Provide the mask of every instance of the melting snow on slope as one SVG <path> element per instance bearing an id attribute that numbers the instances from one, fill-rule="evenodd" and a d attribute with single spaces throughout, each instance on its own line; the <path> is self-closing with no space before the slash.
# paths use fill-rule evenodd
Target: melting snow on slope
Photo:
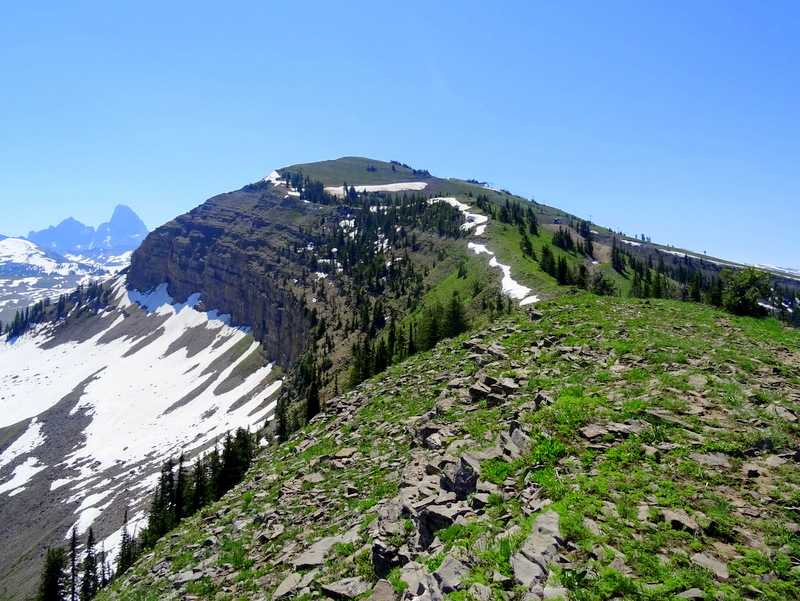
<path id="1" fill-rule="evenodd" d="M 790 268 L 786 267 L 782 267 L 766 264 L 755 264 L 754 267 L 767 270 L 778 271 L 794 277 L 800 276 L 800 269 Z"/>
<path id="2" fill-rule="evenodd" d="M 71 341 L 45 348 L 47 328 L 23 336 L 12 343 L 0 343 L 0 428 L 33 417 L 26 431 L 0 455 L 0 468 L 46 444 L 37 416 L 75 390 L 84 389 L 71 413 L 81 412 L 92 418 L 83 432 L 85 440 L 72 449 L 60 465 L 69 477 L 53 482 L 50 490 L 65 487 L 72 502 L 80 502 L 76 520 L 81 531 L 120 494 L 147 494 L 155 482 L 161 462 L 167 457 L 204 447 L 239 427 L 247 427 L 267 420 L 275 406 L 274 396 L 282 381 L 268 382 L 272 365 L 263 366 L 230 387 L 217 388 L 232 375 L 238 364 L 259 348 L 254 340 L 228 367 L 215 367 L 222 356 L 244 341 L 250 329 L 230 327 L 228 315 L 193 310 L 201 295 L 192 295 L 185 303 L 173 304 L 164 283 L 149 295 L 125 290 L 122 279 L 116 285 L 116 298 L 120 308 L 98 318 L 110 320 L 104 330 L 85 341 Z M 0 486 L 0 493 L 18 494 L 35 473 L 46 468 L 34 457 L 27 457 Z M 147 337 L 149 344 L 143 344 L 143 331 L 136 336 L 123 333 L 106 342 L 99 342 L 110 328 L 123 326 L 134 302 L 146 309 L 147 315 L 137 314 L 145 331 L 161 332 Z M 178 341 L 204 330 L 212 340 L 192 355 Z M 117 476 L 109 479 L 106 470 L 116 471 Z M 185 399 L 194 390 L 193 399 Z"/>
<path id="3" fill-rule="evenodd" d="M 19 238 L 7 238 L 0 241 L 0 264 L 13 263 L 33 268 L 45 274 L 62 275 L 70 275 L 88 267 L 75 262 L 60 261 L 47 255 L 42 249 L 33 243 Z"/>
<path id="4" fill-rule="evenodd" d="M 475 228 L 475 236 L 482 236 L 484 232 L 489 219 L 488 216 L 468 212 L 470 206 L 457 200 L 456 198 L 448 197 L 446 198 L 431 199 L 446 202 L 458 209 L 465 216 L 466 222 L 462 224 L 461 229 L 468 230 Z"/>
<path id="5" fill-rule="evenodd" d="M 424 190 L 427 186 L 427 182 L 401 182 L 399 183 L 372 185 L 354 185 L 355 190 L 360 193 L 367 192 L 386 192 L 415 191 Z M 340 197 L 345 195 L 342 185 L 335 187 L 326 187 L 324 191 Z"/>
<path id="6" fill-rule="evenodd" d="M 274 185 L 278 185 L 282 183 L 280 175 L 277 171 L 273 171 L 266 177 L 262 181 L 270 182 L 274 184 Z"/>
<path id="7" fill-rule="evenodd" d="M 12 478 L 0 485 L 0 493 L 8 492 L 9 496 L 13 496 L 23 491 L 25 486 L 35 474 L 48 467 L 40 463 L 38 459 L 34 457 L 28 457 L 25 461 L 15 467 Z"/>
<path id="8" fill-rule="evenodd" d="M 170 316 L 163 326 L 165 333 L 143 349 L 119 361 L 109 361 L 108 357 L 122 357 L 132 345 L 130 340 L 117 339 L 99 348 L 106 369 L 87 385 L 80 402 L 73 411 L 87 409 L 94 417 L 85 432 L 85 445 L 66 459 L 71 465 L 79 466 L 85 478 L 92 475 L 93 468 L 84 467 L 86 460 L 109 467 L 123 457 L 127 463 L 136 463 L 155 451 L 162 455 L 173 449 L 189 447 L 199 440 L 212 440 L 237 427 L 246 427 L 265 418 L 274 402 L 252 417 L 249 413 L 280 386 L 279 380 L 232 413 L 226 409 L 243 396 L 254 391 L 270 373 L 272 366 L 268 365 L 252 374 L 239 386 L 225 394 L 214 394 L 214 389 L 232 373 L 238 362 L 232 364 L 216 376 L 202 376 L 203 372 L 214 360 L 240 342 L 249 330 L 227 326 L 228 317 L 221 318 L 191 309 L 199 300 L 200 294 L 192 295 L 187 303 L 172 305 L 164 283 L 150 295 L 122 291 L 123 295 L 140 303 L 155 315 Z M 218 331 L 215 342 L 188 360 L 185 350 L 167 354 L 168 347 L 188 329 L 199 326 Z M 214 380 L 191 402 L 167 411 L 188 392 L 209 379 Z M 258 348 L 258 343 L 254 341 L 241 357 L 246 357 Z M 215 419 L 202 419 L 203 415 L 215 415 Z"/>
<path id="9" fill-rule="evenodd" d="M 489 250 L 485 245 L 472 242 L 468 242 L 468 249 L 478 254 L 487 254 L 491 256 L 489 266 L 500 268 L 503 272 L 502 284 L 502 293 L 513 299 L 520 300 L 520 306 L 528 305 L 540 301 L 539 296 L 530 294 L 531 289 L 517 282 L 511 276 L 511 267 L 498 262 L 493 251 Z M 429 202 L 445 202 L 456 208 L 464 214 L 467 222 L 460 227 L 466 230 L 474 228 L 477 236 L 482 235 L 488 222 L 488 216 L 468 212 L 469 206 L 451 197 L 432 198 Z"/>
<path id="10" fill-rule="evenodd" d="M 41 431 L 42 424 L 34 416 L 25 432 L 8 447 L 0 456 L 0 467 L 10 463 L 17 457 L 32 452 L 41 444 L 45 442 L 45 438 Z"/>

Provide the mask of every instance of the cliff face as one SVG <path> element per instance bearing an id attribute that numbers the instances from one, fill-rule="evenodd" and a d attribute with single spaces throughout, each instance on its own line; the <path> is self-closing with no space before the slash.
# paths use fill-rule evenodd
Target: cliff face
<path id="1" fill-rule="evenodd" d="M 198 208 L 160 227 L 150 234 L 133 256 L 128 278 L 129 287 L 146 291 L 165 281 L 176 302 L 182 302 L 193 293 L 201 292 L 204 306 L 231 315 L 233 324 L 250 326 L 270 358 L 285 368 L 293 367 L 305 348 L 308 330 L 302 304 L 286 285 L 298 276 L 302 266 L 292 261 L 289 249 L 294 244 L 305 246 L 302 225 L 326 207 L 304 205 L 291 198 L 287 203 L 271 190 L 256 192 L 239 191 L 214 197 Z M 298 228 L 285 224 L 293 221 L 299 224 Z"/>

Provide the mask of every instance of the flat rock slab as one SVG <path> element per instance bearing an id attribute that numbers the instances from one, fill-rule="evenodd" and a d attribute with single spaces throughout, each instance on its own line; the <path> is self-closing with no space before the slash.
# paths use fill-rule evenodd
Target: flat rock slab
<path id="1" fill-rule="evenodd" d="M 272 598 L 276 601 L 290 595 L 300 584 L 302 580 L 302 575 L 297 573 L 292 573 L 284 579 L 274 592 Z"/>
<path id="2" fill-rule="evenodd" d="M 510 563 L 514 573 L 514 581 L 526 588 L 529 589 L 534 585 L 546 580 L 547 576 L 541 566 L 531 561 L 520 552 L 514 552 L 510 558 Z"/>
<path id="3" fill-rule="evenodd" d="M 469 573 L 470 570 L 468 565 L 459 559 L 448 556 L 434 573 L 434 577 L 438 583 L 442 593 L 451 593 L 462 588 L 462 578 Z"/>
<path id="4" fill-rule="evenodd" d="M 705 554 L 697 553 L 691 557 L 691 562 L 695 564 L 706 568 L 710 570 L 721 580 L 728 580 L 729 576 L 727 565 Z"/>
<path id="5" fill-rule="evenodd" d="M 543 599 L 547 600 L 556 599 L 569 599 L 569 592 L 566 588 L 558 587 L 546 586 L 543 590 Z"/>
<path id="6" fill-rule="evenodd" d="M 796 414 L 792 411 L 787 408 L 780 405 L 773 404 L 767 407 L 766 411 L 771 414 L 788 421 L 793 423 L 797 422 L 798 418 Z"/>
<path id="7" fill-rule="evenodd" d="M 184 571 L 186 572 L 179 573 L 175 580 L 173 584 L 176 589 L 180 588 L 187 583 L 199 580 L 206 576 L 205 572 L 200 571 L 196 572 L 190 571 Z"/>
<path id="8" fill-rule="evenodd" d="M 728 456 L 722 453 L 692 453 L 688 457 L 699 463 L 713 467 L 731 468 Z"/>
<path id="9" fill-rule="evenodd" d="M 691 588 L 677 595 L 677 597 L 685 599 L 702 599 L 706 596 L 704 592 L 698 588 Z"/>
<path id="10" fill-rule="evenodd" d="M 355 527 L 343 535 L 337 536 L 325 537 L 312 545 L 309 549 L 294 560 L 293 565 L 296 570 L 311 568 L 320 565 L 325 562 L 325 558 L 335 543 L 355 543 L 358 539 L 358 527 Z"/>
<path id="11" fill-rule="evenodd" d="M 396 601 L 396 597 L 393 586 L 389 581 L 384 579 L 385 580 L 379 580 L 373 588 L 371 595 L 368 599 L 368 601 Z"/>
<path id="12" fill-rule="evenodd" d="M 418 588 L 419 583 L 425 579 L 426 571 L 423 565 L 415 561 L 411 561 L 401 567 L 400 579 L 409 586 L 409 591 L 416 596 L 422 590 Z"/>
<path id="13" fill-rule="evenodd" d="M 773 455 L 766 458 L 765 462 L 768 466 L 777 468 L 787 463 L 787 460 L 777 455 Z"/>
<path id="14" fill-rule="evenodd" d="M 604 427 L 592 424 L 578 429 L 583 437 L 590 440 L 609 433 L 608 429 Z"/>
<path id="15" fill-rule="evenodd" d="M 686 511 L 682 509 L 668 509 L 663 511 L 663 515 L 664 521 L 670 523 L 671 527 L 676 530 L 683 530 L 693 532 L 699 530 L 699 526 L 695 519 L 688 515 Z"/>
<path id="16" fill-rule="evenodd" d="M 365 593 L 369 588 L 366 582 L 359 577 L 354 577 L 327 584 L 321 584 L 321 591 L 333 599 L 353 599 Z"/>
<path id="17" fill-rule="evenodd" d="M 473 598 L 477 601 L 491 601 L 492 597 L 492 590 L 489 586 L 479 583 L 475 583 L 469 588 L 468 592 L 469 596 Z"/>

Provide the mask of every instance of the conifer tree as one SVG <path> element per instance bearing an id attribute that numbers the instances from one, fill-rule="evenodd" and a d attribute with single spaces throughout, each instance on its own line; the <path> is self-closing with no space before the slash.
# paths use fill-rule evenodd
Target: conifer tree
<path id="1" fill-rule="evenodd" d="M 96 541 L 94 536 L 93 529 L 89 527 L 83 565 L 83 575 L 81 583 L 80 601 L 89 601 L 94 598 L 99 588 L 99 578 L 97 560 L 95 548 Z"/>
<path id="2" fill-rule="evenodd" d="M 446 334 L 449 337 L 454 337 L 466 331 L 468 326 L 465 312 L 463 306 L 457 293 L 453 292 L 447 308 L 445 321 L 447 329 Z"/>
<path id="3" fill-rule="evenodd" d="M 124 515 L 123 526 L 119 552 L 117 560 L 117 575 L 122 575 L 134 562 L 136 554 L 136 541 L 130 534 L 128 530 L 128 511 L 126 507 Z"/>
<path id="4" fill-rule="evenodd" d="M 557 282 L 561 285 L 565 285 L 569 283 L 569 276 L 568 266 L 565 258 L 563 256 L 558 259 L 557 263 L 556 272 L 556 278 Z"/>
<path id="5" fill-rule="evenodd" d="M 693 271 L 690 281 L 690 299 L 694 302 L 701 302 L 701 280 L 699 271 Z"/>
<path id="6" fill-rule="evenodd" d="M 308 389 L 306 401 L 306 423 L 310 422 L 313 417 L 317 415 L 321 409 L 320 405 L 319 390 L 319 379 L 315 369 L 315 371 Z"/>
<path id="7" fill-rule="evenodd" d="M 531 241 L 527 234 L 523 230 L 522 237 L 520 243 L 520 248 L 524 256 L 533 257 L 534 251 Z"/>
<path id="8" fill-rule="evenodd" d="M 77 526 L 73 526 L 71 533 L 70 550 L 70 601 L 78 601 L 78 541 Z"/>
<path id="9" fill-rule="evenodd" d="M 722 306 L 727 310 L 737 315 L 744 315 L 757 317 L 764 316 L 767 312 L 765 308 L 758 303 L 771 295 L 770 280 L 769 274 L 750 268 L 735 272 L 724 268 L 720 275 L 720 280 L 722 287 Z"/>
<path id="10" fill-rule="evenodd" d="M 67 566 L 67 561 L 66 552 L 62 547 L 48 548 L 47 550 L 39 587 L 36 598 L 37 601 L 62 601 L 64 597 L 66 576 L 65 570 Z"/>
<path id="11" fill-rule="evenodd" d="M 547 243 L 542 248 L 540 260 L 540 268 L 546 273 L 554 277 L 556 272 L 556 263 L 551 248 Z"/>

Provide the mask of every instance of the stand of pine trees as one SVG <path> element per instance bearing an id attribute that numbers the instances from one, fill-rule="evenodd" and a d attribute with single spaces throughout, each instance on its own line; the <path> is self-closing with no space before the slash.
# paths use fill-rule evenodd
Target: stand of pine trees
<path id="1" fill-rule="evenodd" d="M 102 548 L 98 553 L 93 529 L 89 527 L 82 560 L 79 559 L 77 529 L 73 527 L 69 552 L 61 546 L 47 549 L 39 586 L 35 599 L 39 601 L 88 601 L 95 597 L 98 591 L 109 583 L 113 575 L 111 567 L 106 560 L 106 553 Z"/>
<path id="2" fill-rule="evenodd" d="M 100 282 L 91 282 L 86 287 L 79 285 L 72 293 L 60 295 L 55 306 L 49 297 L 39 301 L 32 305 L 16 312 L 13 321 L 4 325 L 0 321 L 0 332 L 5 334 L 7 341 L 19 336 L 37 324 L 52 321 L 56 321 L 67 317 L 74 308 L 78 308 L 76 318 L 80 314 L 99 311 L 103 307 L 107 305 L 111 291 Z"/>
<path id="3" fill-rule="evenodd" d="M 204 506 L 216 501 L 242 480 L 254 458 L 258 447 L 258 436 L 240 428 L 232 435 L 228 433 L 223 441 L 221 451 L 216 447 L 195 461 L 191 468 L 187 467 L 183 454 L 177 460 L 170 458 L 164 465 L 151 503 L 147 527 L 138 535 L 129 533 L 127 510 L 124 517 L 122 536 L 115 571 L 108 562 L 104 549 L 97 551 L 94 530 L 89 527 L 82 558 L 79 557 L 77 529 L 73 528 L 69 552 L 61 547 L 47 549 L 36 601 L 90 601 L 117 576 L 123 574 L 144 551 L 152 547 L 161 537 Z"/>

